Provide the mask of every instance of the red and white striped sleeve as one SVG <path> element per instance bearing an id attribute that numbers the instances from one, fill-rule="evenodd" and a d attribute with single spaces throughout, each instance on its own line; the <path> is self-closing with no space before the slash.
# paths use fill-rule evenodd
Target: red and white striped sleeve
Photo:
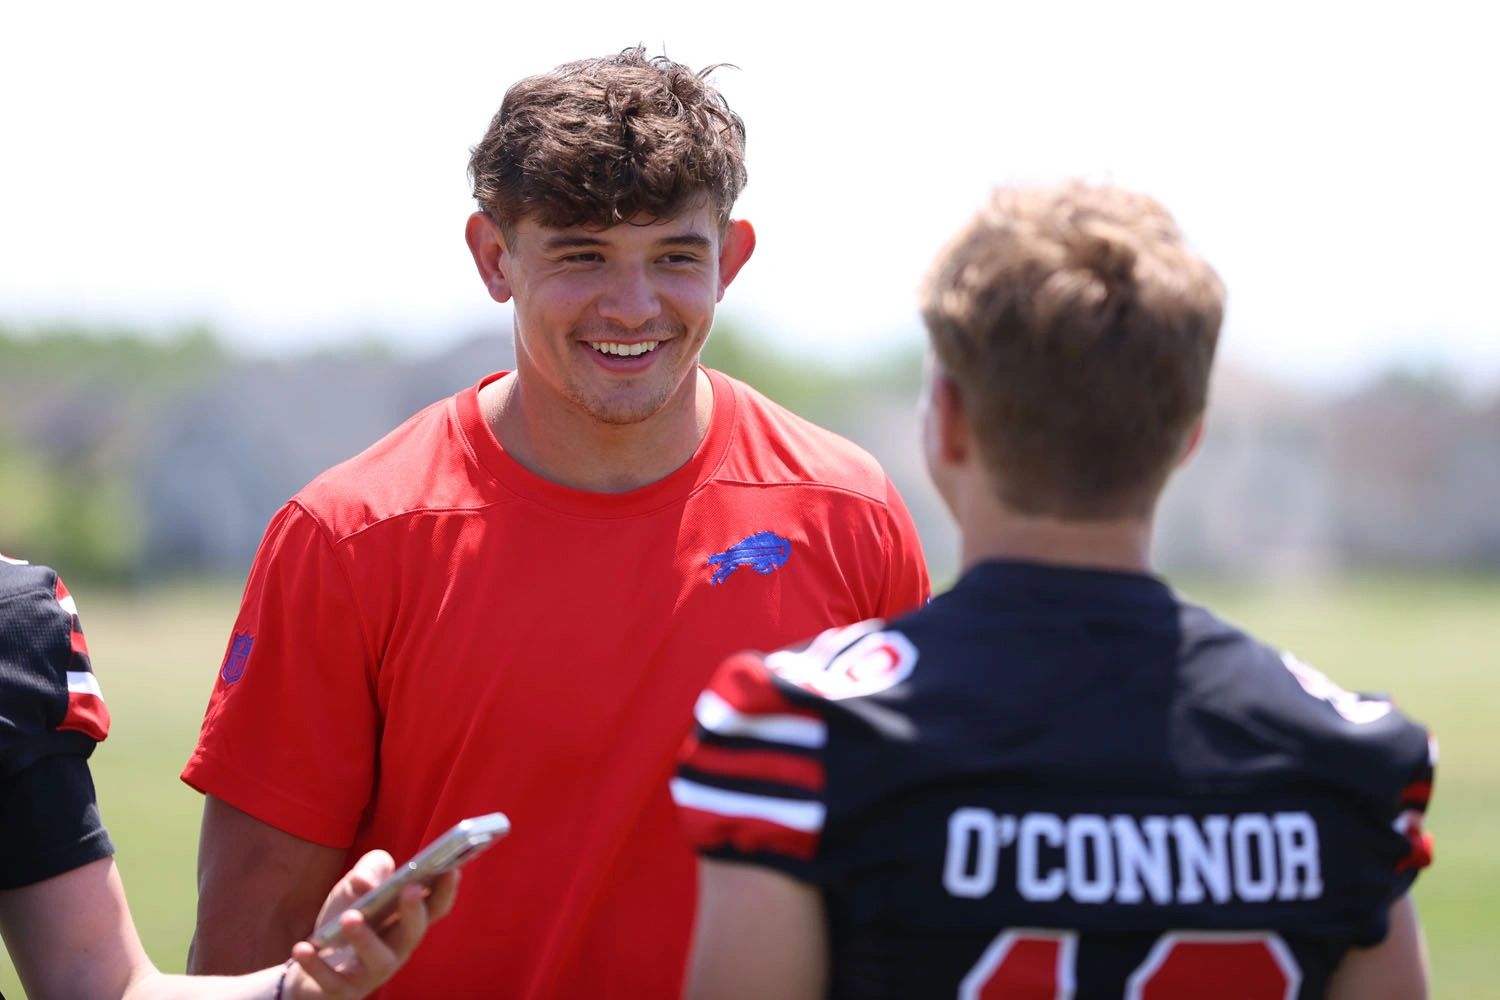
<path id="1" fill-rule="evenodd" d="M 69 752 L 75 748 L 89 751 L 108 734 L 110 718 L 92 663 L 74 598 L 54 569 L 0 555 L 0 727 L 10 748 L 9 759 L 18 766 L 51 753 Z"/>
<path id="2" fill-rule="evenodd" d="M 816 882 L 814 863 L 826 818 L 824 753 L 828 740 L 828 723 L 818 708 L 820 699 L 777 677 L 759 655 L 743 653 L 726 660 L 695 704 L 695 728 L 682 747 L 677 775 L 670 786 L 690 842 L 697 852 L 713 857 L 751 860 L 787 871 L 797 877 Z"/>
<path id="3" fill-rule="evenodd" d="M 109 714 L 93 671 L 74 598 L 52 569 L 0 556 L 0 789 L 0 810 L 7 818 L 0 826 L 0 891 L 32 885 L 112 854 L 114 847 L 100 819 L 88 758 L 109 730 Z"/>
<path id="4" fill-rule="evenodd" d="M 55 581 L 55 596 L 59 607 L 69 618 L 69 641 L 70 655 L 66 670 L 67 708 L 57 730 L 81 732 L 97 742 L 106 739 L 110 722 L 110 715 L 99 684 L 93 671 L 87 643 L 80 624 L 76 603 L 59 575 Z"/>

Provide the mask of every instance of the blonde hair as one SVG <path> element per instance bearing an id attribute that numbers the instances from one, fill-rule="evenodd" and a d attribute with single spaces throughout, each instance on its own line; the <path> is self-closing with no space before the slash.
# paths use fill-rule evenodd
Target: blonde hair
<path id="1" fill-rule="evenodd" d="M 1225 289 L 1213 269 L 1186 245 L 1171 215 L 1149 195 L 1072 183 L 1052 188 L 999 189 L 939 255 L 923 284 L 920 305 L 936 357 L 955 386 L 1003 502 L 1017 512 L 1087 519 L 1149 513 L 1206 402 L 1208 379 L 1223 315 Z"/>

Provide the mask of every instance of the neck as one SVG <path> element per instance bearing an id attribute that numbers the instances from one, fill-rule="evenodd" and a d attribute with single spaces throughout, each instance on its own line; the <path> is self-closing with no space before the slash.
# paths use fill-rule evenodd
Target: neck
<path id="1" fill-rule="evenodd" d="M 1087 521 L 1017 513 L 996 501 L 986 488 L 979 497 L 971 497 L 967 506 L 955 511 L 961 531 L 961 568 L 965 571 L 980 562 L 998 559 L 1021 560 L 1062 566 L 1142 573 L 1150 573 L 1151 518 L 1135 516 Z"/>
<path id="2" fill-rule="evenodd" d="M 546 393 L 528 394 L 521 378 L 514 372 L 482 388 L 480 398 L 481 412 L 503 448 L 528 471 L 557 484 L 587 492 L 624 493 L 652 484 L 677 470 L 691 458 L 707 432 L 713 414 L 713 389 L 705 371 L 698 368 L 662 410 L 637 423 L 609 425 L 571 407 L 550 405 Z"/>

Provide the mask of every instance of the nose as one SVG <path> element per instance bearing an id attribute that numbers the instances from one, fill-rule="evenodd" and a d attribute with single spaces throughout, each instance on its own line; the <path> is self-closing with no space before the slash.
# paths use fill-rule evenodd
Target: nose
<path id="1" fill-rule="evenodd" d="M 646 269 L 639 266 L 613 268 L 603 293 L 598 299 L 598 308 L 602 317 L 632 329 L 639 327 L 661 314 L 661 297 Z"/>

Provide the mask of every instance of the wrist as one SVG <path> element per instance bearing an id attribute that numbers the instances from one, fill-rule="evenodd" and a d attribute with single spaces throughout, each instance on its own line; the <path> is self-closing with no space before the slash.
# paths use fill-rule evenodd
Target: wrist
<path id="1" fill-rule="evenodd" d="M 291 994 L 289 986 L 289 979 L 293 968 L 296 964 L 295 959 L 289 958 L 281 968 L 276 983 L 275 990 L 272 996 L 272 1000 L 290 1000 Z"/>

